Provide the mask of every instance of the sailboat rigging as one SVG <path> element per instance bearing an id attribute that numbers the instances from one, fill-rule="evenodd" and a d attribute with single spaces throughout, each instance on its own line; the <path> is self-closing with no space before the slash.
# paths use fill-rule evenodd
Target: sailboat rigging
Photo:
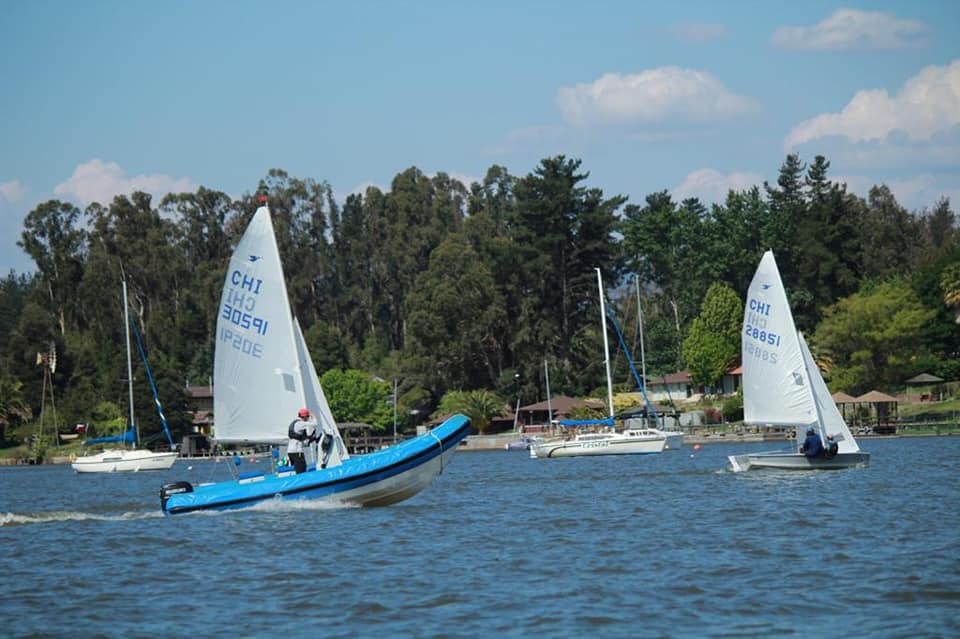
<path id="1" fill-rule="evenodd" d="M 140 441 L 139 427 L 134 413 L 132 362 L 130 335 L 130 322 L 128 305 L 126 279 L 121 280 L 126 353 L 128 409 L 128 428 L 122 435 L 90 439 L 83 443 L 86 445 L 116 443 L 129 444 L 131 448 L 110 448 L 96 454 L 78 457 L 72 461 L 71 466 L 76 473 L 131 472 L 146 470 L 165 470 L 171 468 L 178 456 L 160 402 L 141 340 L 139 345 L 164 430 L 170 445 L 170 451 L 156 452 L 136 447 Z"/>
<path id="2" fill-rule="evenodd" d="M 531 458 L 551 458 L 595 455 L 650 454 L 663 452 L 667 439 L 660 433 L 652 429 L 644 428 L 631 428 L 617 433 L 614 428 L 615 420 L 609 350 L 607 334 L 605 296 L 600 269 L 595 268 L 599 291 L 602 330 L 607 388 L 607 399 L 608 417 L 601 420 L 562 420 L 560 424 L 566 426 L 607 426 L 606 431 L 578 433 L 573 439 L 540 441 L 530 444 L 530 454 Z"/>

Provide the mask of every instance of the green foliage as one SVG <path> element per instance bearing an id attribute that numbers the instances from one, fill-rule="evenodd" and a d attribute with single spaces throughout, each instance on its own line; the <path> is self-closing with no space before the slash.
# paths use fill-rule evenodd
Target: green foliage
<path id="1" fill-rule="evenodd" d="M 452 391 L 446 394 L 441 400 L 435 416 L 440 417 L 452 414 L 460 413 L 470 417 L 472 425 L 475 431 L 481 434 L 485 433 L 489 426 L 491 419 L 503 414 L 505 405 L 503 400 L 495 394 L 485 390 L 478 390 L 474 391 Z"/>
<path id="2" fill-rule="evenodd" d="M 0 442 L 5 442 L 7 437 L 7 428 L 11 423 L 15 423 L 32 418 L 32 413 L 22 391 L 23 383 L 7 375 L 2 375 L 0 379 Z"/>
<path id="3" fill-rule="evenodd" d="M 735 396 L 725 399 L 721 405 L 721 411 L 724 421 L 728 422 L 743 421 L 743 398 L 741 389 Z"/>
<path id="4" fill-rule="evenodd" d="M 393 424 L 393 411 L 388 401 L 392 394 L 390 384 L 384 381 L 375 379 L 365 372 L 354 369 L 343 370 L 331 369 L 324 373 L 320 380 L 332 412 L 338 422 L 355 422 L 372 424 L 377 431 L 384 431 Z"/>
<path id="5" fill-rule="evenodd" d="M 949 201 L 941 198 L 930 210 L 907 212 L 886 186 L 877 186 L 862 200 L 829 178 L 830 162 L 818 155 L 807 165 L 793 153 L 785 158 L 775 183 L 732 192 L 709 209 L 696 199 L 675 202 L 667 191 L 655 191 L 636 205 L 589 186 L 591 177 L 579 159 L 548 157 L 521 178 L 501 166 L 491 166 L 481 182 L 465 185 L 442 172 L 430 177 L 414 166 L 397 174 L 386 191 L 373 187 L 336 203 L 328 183 L 272 169 L 237 200 L 211 187 L 166 196 L 157 207 L 146 193 L 134 192 L 80 210 L 56 199 L 40 204 L 25 217 L 20 245 L 34 261 L 37 272 L 0 280 L 0 377 L 11 379 L 30 414 L 39 412 L 44 378 L 35 364 L 36 352 L 55 348 L 59 359 L 52 387 L 63 423 L 86 422 L 121 431 L 125 413 L 103 418 L 100 405 L 127 405 L 119 281 L 126 275 L 133 321 L 143 336 L 168 418 L 176 429 L 189 429 L 182 383 L 205 383 L 212 373 L 218 303 L 228 257 L 264 194 L 268 198 L 292 304 L 320 373 L 348 367 L 402 381 L 397 417 L 411 426 L 410 410 L 428 415 L 447 392 L 491 389 L 506 397 L 543 398 L 547 390 L 541 362 L 549 360 L 552 392 L 584 397 L 604 380 L 594 267 L 600 267 L 618 317 L 636 318 L 616 293 L 637 273 L 643 294 L 647 373 L 654 378 L 689 365 L 697 381 L 716 380 L 730 344 L 700 307 L 715 283 L 742 295 L 765 248 L 775 250 L 800 328 L 810 330 L 833 303 L 834 308 L 817 329 L 817 343 L 836 359 L 831 386 L 848 389 L 895 386 L 912 371 L 957 377 L 960 334 L 957 330 L 960 235 Z M 336 418 L 392 425 L 392 410 L 381 387 L 372 399 L 351 389 L 334 411 Z M 135 407 L 144 436 L 155 436 L 160 428 L 141 364 L 135 364 Z M 882 282 L 908 275 L 914 295 L 888 303 L 873 299 Z M 615 379 L 630 380 L 623 356 L 613 353 Z M 635 358 L 639 356 L 636 336 L 629 341 Z"/>
<path id="6" fill-rule="evenodd" d="M 814 340 L 818 347 L 829 354 L 834 364 L 831 374 L 834 390 L 844 390 L 853 394 L 858 394 L 874 388 L 891 388 L 900 384 L 900 371 L 918 357 L 926 355 L 921 346 L 923 331 L 936 315 L 934 311 L 923 306 L 916 294 L 910 287 L 899 281 L 891 281 L 845 298 L 825 310 L 825 316 L 817 329 Z"/>
<path id="7" fill-rule="evenodd" d="M 693 381 L 699 385 L 717 385 L 721 380 L 726 369 L 740 351 L 740 331 L 743 315 L 743 306 L 737 294 L 724 284 L 714 283 L 709 289 L 703 303 L 700 315 L 693 320 L 688 336 L 684 343 L 684 356 Z"/>

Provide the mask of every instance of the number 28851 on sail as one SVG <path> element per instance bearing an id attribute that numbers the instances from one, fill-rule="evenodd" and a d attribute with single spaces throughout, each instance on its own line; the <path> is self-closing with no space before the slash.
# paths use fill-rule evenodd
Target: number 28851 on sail
<path id="1" fill-rule="evenodd" d="M 745 335 L 763 343 L 779 347 L 781 342 L 781 338 L 778 334 L 764 330 L 746 323 L 744 330 Z"/>

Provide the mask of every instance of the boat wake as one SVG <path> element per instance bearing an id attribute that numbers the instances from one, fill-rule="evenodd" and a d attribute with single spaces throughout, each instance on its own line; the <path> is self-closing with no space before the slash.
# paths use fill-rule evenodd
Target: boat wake
<path id="1" fill-rule="evenodd" d="M 254 511 L 267 512 L 288 512 L 311 511 L 325 511 L 355 508 L 360 508 L 361 506 L 357 504 L 351 504 L 333 501 L 310 499 L 297 499 L 293 500 L 275 499 L 268 499 L 254 504 L 249 507 L 242 509 L 246 512 Z"/>
<path id="2" fill-rule="evenodd" d="M 0 513 L 0 528 L 34 524 L 41 524 L 71 521 L 129 521 L 145 519 L 154 519 L 162 517 L 162 513 L 151 511 L 138 511 L 107 515 L 73 511 L 48 511 L 50 512 L 27 513 Z"/>

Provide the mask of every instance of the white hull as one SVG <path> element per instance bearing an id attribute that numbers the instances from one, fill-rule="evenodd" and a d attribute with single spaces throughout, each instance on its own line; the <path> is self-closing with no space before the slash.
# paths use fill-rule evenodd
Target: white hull
<path id="1" fill-rule="evenodd" d="M 93 455 L 78 457 L 70 464 L 75 472 L 80 473 L 136 472 L 148 470 L 165 470 L 171 468 L 179 455 L 175 452 L 154 452 L 142 449 L 132 450 L 112 449 Z"/>
<path id="2" fill-rule="evenodd" d="M 822 457 L 811 459 L 802 454 L 782 452 L 771 452 L 732 456 L 728 457 L 731 468 L 734 472 L 742 472 L 750 470 L 765 469 L 794 470 L 833 470 L 868 466 L 870 454 L 862 451 L 850 453 L 840 453 L 828 460 Z"/>
<path id="3" fill-rule="evenodd" d="M 645 435 L 636 437 L 614 433 L 609 433 L 602 437 L 594 435 L 584 435 L 572 440 L 545 442 L 532 445 L 530 449 L 532 458 L 549 458 L 604 455 L 632 455 L 661 453 L 666 445 L 666 438 L 659 435 Z"/>
<path id="4" fill-rule="evenodd" d="M 363 506 L 385 506 L 400 502 L 414 496 L 420 492 L 436 478 L 449 463 L 451 458 L 456 451 L 456 446 L 447 450 L 441 455 L 423 464 L 401 473 L 375 483 L 366 485 L 355 489 L 336 493 L 330 496 L 329 501 L 352 504 Z"/>

